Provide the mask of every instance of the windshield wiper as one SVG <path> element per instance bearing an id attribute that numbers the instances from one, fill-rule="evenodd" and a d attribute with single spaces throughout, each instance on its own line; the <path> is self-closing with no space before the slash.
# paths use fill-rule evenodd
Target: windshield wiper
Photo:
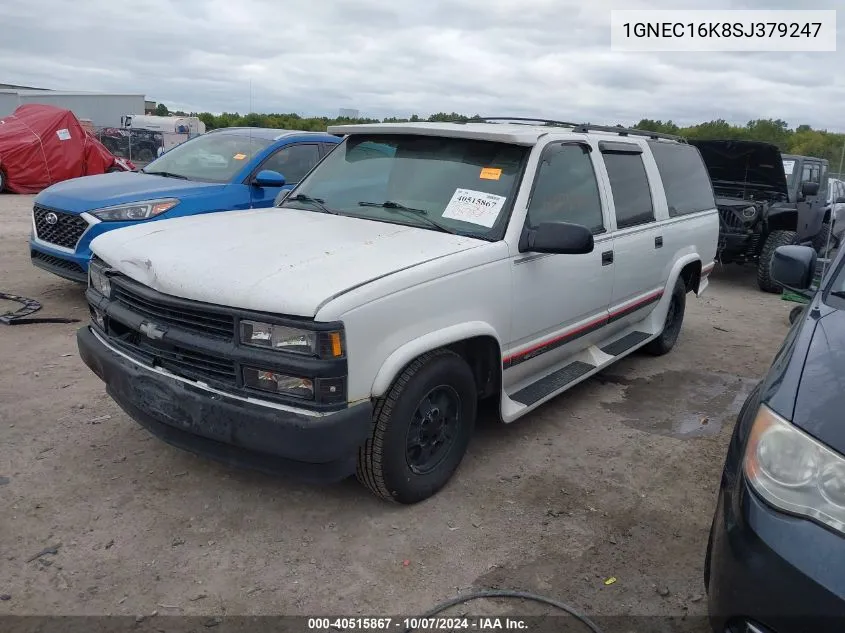
<path id="1" fill-rule="evenodd" d="M 408 207 L 400 203 L 388 200 L 382 203 L 369 202 L 365 201 L 360 201 L 358 206 L 369 207 L 374 207 L 383 208 L 393 212 L 404 212 L 412 214 L 422 219 L 438 230 L 455 235 L 459 235 L 458 232 L 429 217 L 426 210 Z"/>
<path id="2" fill-rule="evenodd" d="M 832 296 L 839 298 L 845 299 L 845 290 L 834 290 L 836 291 L 831 291 L 828 293 Z"/>
<path id="3" fill-rule="evenodd" d="M 187 180 L 189 178 L 183 175 L 165 171 L 147 171 L 141 170 L 143 174 L 153 175 L 157 175 L 165 177 Z"/>
<path id="4" fill-rule="evenodd" d="M 288 197 L 283 200 L 282 204 L 289 202 L 300 202 L 312 204 L 312 205 L 317 207 L 321 211 L 325 213 L 337 215 L 336 211 L 332 210 L 325 206 L 325 200 L 320 198 L 316 198 L 303 194 L 298 194 L 292 197 Z"/>

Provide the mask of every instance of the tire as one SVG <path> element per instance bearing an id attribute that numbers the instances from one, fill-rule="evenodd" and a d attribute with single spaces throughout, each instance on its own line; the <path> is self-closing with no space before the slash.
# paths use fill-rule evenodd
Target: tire
<path id="1" fill-rule="evenodd" d="M 474 429 L 477 409 L 477 394 L 474 376 L 469 366 L 459 355 L 447 350 L 438 350 L 424 354 L 405 368 L 385 396 L 375 403 L 372 435 L 359 451 L 356 476 L 361 483 L 381 499 L 404 504 L 413 504 L 433 496 L 449 481 L 465 455 Z M 419 440 L 437 435 L 443 443 L 427 461 L 421 445 L 415 444 L 413 431 L 416 427 Z M 447 428 L 452 430 L 448 436 L 441 435 Z M 429 447 L 438 445 L 435 441 L 427 443 Z M 448 415 L 449 410 L 457 415 Z"/>
<path id="2" fill-rule="evenodd" d="M 683 322 L 687 289 L 683 278 L 679 276 L 673 289 L 663 329 L 660 335 L 645 345 L 643 349 L 647 353 L 653 356 L 659 356 L 664 355 L 671 351 L 678 339 Z"/>
<path id="3" fill-rule="evenodd" d="M 151 162 L 155 159 L 155 155 L 153 151 L 146 147 L 139 149 L 136 156 L 136 160 L 140 162 Z"/>
<path id="4" fill-rule="evenodd" d="M 838 240 L 832 233 L 831 223 L 825 222 L 817 235 L 813 239 L 812 245 L 820 257 L 825 258 L 838 247 Z M 828 239 L 830 248 L 828 250 Z"/>
<path id="5" fill-rule="evenodd" d="M 0 168 L 0 193 L 4 192 L 5 186 L 5 179 L 6 181 L 5 173 Z"/>
<path id="6" fill-rule="evenodd" d="M 757 279 L 759 288 L 765 292 L 774 293 L 779 293 L 783 291 L 782 286 L 776 283 L 771 277 L 771 259 L 777 247 L 793 244 L 797 234 L 793 231 L 775 230 L 768 234 L 762 248 L 758 263 L 757 272 Z"/>

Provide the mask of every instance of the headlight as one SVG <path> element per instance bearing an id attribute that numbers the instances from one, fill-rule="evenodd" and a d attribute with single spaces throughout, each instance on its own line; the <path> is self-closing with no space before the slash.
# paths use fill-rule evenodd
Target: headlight
<path id="1" fill-rule="evenodd" d="M 173 208 L 180 203 L 178 199 L 171 198 L 165 199 L 128 203 L 100 209 L 91 212 L 92 215 L 103 221 L 122 221 L 145 220 L 159 215 Z"/>
<path id="2" fill-rule="evenodd" d="M 781 510 L 813 519 L 840 532 L 845 532 L 845 458 L 823 445 L 776 414 L 763 404 L 758 412 L 752 428 L 745 456 L 744 469 L 746 477 L 753 489 L 769 504 Z"/>
<path id="3" fill-rule="evenodd" d="M 753 206 L 750 206 L 743 209 L 741 213 L 744 220 L 750 220 L 756 217 L 757 213 L 757 209 Z"/>
<path id="4" fill-rule="evenodd" d="M 342 333 L 338 331 L 321 332 L 243 319 L 240 323 L 240 340 L 242 344 L 285 352 L 330 358 L 341 358 L 344 354 L 344 345 Z"/>
<path id="5" fill-rule="evenodd" d="M 89 286 L 105 297 L 110 297 L 111 291 L 110 281 L 105 273 L 106 267 L 103 262 L 92 258 L 89 264 L 88 270 L 89 274 Z"/>

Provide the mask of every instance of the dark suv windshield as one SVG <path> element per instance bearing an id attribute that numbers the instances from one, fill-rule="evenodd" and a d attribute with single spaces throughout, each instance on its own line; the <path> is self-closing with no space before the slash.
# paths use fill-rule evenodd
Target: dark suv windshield
<path id="1" fill-rule="evenodd" d="M 247 131 L 241 133 L 211 133 L 197 137 L 174 147 L 144 168 L 143 172 L 163 175 L 191 180 L 222 183 L 230 181 L 251 159 L 255 154 L 270 145 L 271 141 L 262 138 L 250 137 Z"/>
<path id="2" fill-rule="evenodd" d="M 470 139 L 415 135 L 352 135 L 334 150 L 282 205 L 317 211 L 324 211 L 388 222 L 407 224 L 433 230 L 441 229 L 483 239 L 499 239 L 515 195 L 528 147 Z"/>

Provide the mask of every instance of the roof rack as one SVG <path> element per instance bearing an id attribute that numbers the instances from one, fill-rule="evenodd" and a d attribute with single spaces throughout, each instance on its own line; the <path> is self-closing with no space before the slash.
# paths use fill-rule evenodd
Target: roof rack
<path id="1" fill-rule="evenodd" d="M 574 125 L 573 132 L 582 132 L 599 131 L 619 134 L 621 136 L 642 136 L 655 139 L 666 139 L 686 143 L 686 139 L 681 136 L 631 128 L 626 128 L 622 126 L 606 126 L 587 124 Z"/>
<path id="2" fill-rule="evenodd" d="M 572 128 L 574 132 L 586 133 L 592 131 L 615 133 L 621 136 L 641 136 L 656 139 L 663 139 L 686 143 L 686 139 L 681 136 L 618 126 L 609 126 L 595 125 L 588 123 L 577 123 L 540 118 L 514 117 L 498 117 L 485 117 L 471 118 L 465 121 L 459 120 L 447 121 L 455 123 L 490 122 L 515 122 L 523 124 L 541 123 L 547 126 L 559 126 Z"/>
<path id="3" fill-rule="evenodd" d="M 687 139 L 681 136 L 632 128 L 627 128 L 623 126 L 605 126 L 586 123 L 577 123 L 539 118 L 515 117 L 474 117 L 464 120 L 456 119 L 441 121 L 419 121 L 423 123 L 453 123 L 457 124 L 495 122 L 514 122 L 527 125 L 540 123 L 546 126 L 556 126 L 572 128 L 573 132 L 584 133 L 596 131 L 615 133 L 621 136 L 640 136 L 649 138 L 670 140 L 682 143 L 687 143 Z"/>

